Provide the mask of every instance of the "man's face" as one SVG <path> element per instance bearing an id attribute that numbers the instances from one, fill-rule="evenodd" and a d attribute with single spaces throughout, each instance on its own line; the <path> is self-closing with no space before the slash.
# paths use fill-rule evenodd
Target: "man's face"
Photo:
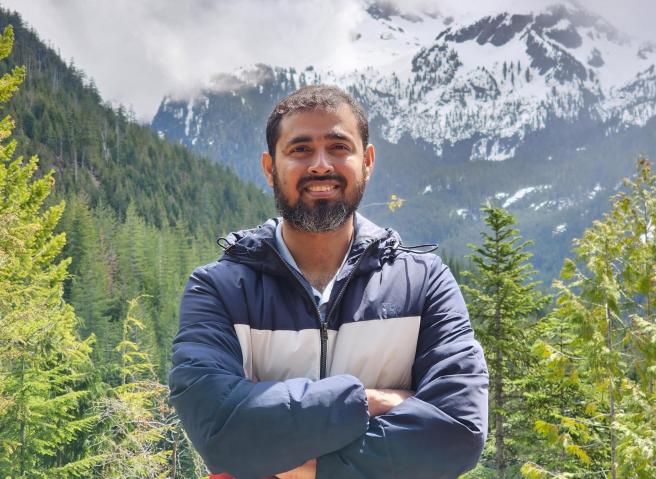
<path id="1" fill-rule="evenodd" d="M 283 119 L 280 124 L 280 132 L 275 152 L 275 161 L 265 152 L 262 159 L 263 167 L 269 183 L 273 187 L 276 204 L 284 219 L 297 229 L 315 233 L 331 231 L 340 227 L 350 218 L 360 202 L 374 163 L 374 148 L 370 145 L 364 150 L 355 117 L 348 105 L 344 104 L 333 110 L 317 110 L 295 113 Z"/>

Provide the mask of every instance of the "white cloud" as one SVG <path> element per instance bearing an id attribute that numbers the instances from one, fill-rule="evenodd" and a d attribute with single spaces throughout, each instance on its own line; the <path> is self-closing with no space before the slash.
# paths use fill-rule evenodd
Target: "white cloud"
<path id="1" fill-rule="evenodd" d="M 216 74 L 259 62 L 284 66 L 323 65 L 337 70 L 353 65 L 352 43 L 349 34 L 365 14 L 362 4 L 355 0 L 296 0 L 188 1 L 168 0 L 1 0 L 4 7 L 17 10 L 45 41 L 50 41 L 66 60 L 73 58 L 76 64 L 94 79 L 104 98 L 133 107 L 141 120 L 150 120 L 166 92 L 184 93 L 208 82 Z"/>
<path id="2" fill-rule="evenodd" d="M 366 15 L 364 0 L 242 0 L 238 2 L 223 0 L 0 0 L 4 7 L 17 10 L 42 38 L 52 44 L 66 60 L 73 58 L 76 64 L 93 78 L 105 99 L 133 107 L 141 121 L 149 121 L 166 92 L 184 94 L 208 83 L 217 74 L 261 62 L 272 65 L 303 67 L 310 64 L 342 71 L 357 66 L 350 36 Z M 656 3 L 651 0 L 579 0 L 582 5 L 605 16 L 620 29 L 644 38 L 656 39 L 650 24 L 656 16 Z M 465 3 L 472 14 L 484 14 L 511 4 L 538 6 L 553 2 L 546 0 L 479 0 Z M 443 14 L 463 9 L 461 0 L 396 0 L 402 10 L 437 6 Z"/>

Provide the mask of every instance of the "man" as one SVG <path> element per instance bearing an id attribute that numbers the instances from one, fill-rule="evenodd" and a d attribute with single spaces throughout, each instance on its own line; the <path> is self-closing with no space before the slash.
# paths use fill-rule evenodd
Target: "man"
<path id="1" fill-rule="evenodd" d="M 181 304 L 181 327 L 174 342 L 173 367 L 170 375 L 171 397 L 188 434 L 212 473 L 225 473 L 241 479 L 275 476 L 282 479 L 329 478 L 454 478 L 475 465 L 484 444 L 487 426 L 487 371 L 480 346 L 474 339 L 463 298 L 450 272 L 439 257 L 403 247 L 395 231 L 380 228 L 355 212 L 375 163 L 375 150 L 368 142 L 368 127 L 364 111 L 349 95 L 335 87 L 311 85 L 294 92 L 275 107 L 267 124 L 268 151 L 262 154 L 262 166 L 282 216 L 254 229 L 233 233 L 224 240 L 225 254 L 217 261 L 196 269 L 187 284 Z"/>

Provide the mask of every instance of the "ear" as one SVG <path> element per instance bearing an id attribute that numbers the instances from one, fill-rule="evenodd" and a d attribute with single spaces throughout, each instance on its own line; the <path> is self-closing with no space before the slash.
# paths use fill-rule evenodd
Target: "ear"
<path id="1" fill-rule="evenodd" d="M 271 155 L 266 151 L 262 153 L 261 163 L 262 169 L 266 178 L 267 182 L 270 187 L 273 187 L 273 159 Z"/>
<path id="2" fill-rule="evenodd" d="M 375 149 L 372 144 L 368 144 L 364 152 L 364 156 L 363 161 L 364 159 L 365 175 L 365 181 L 368 181 L 373 171 L 375 160 Z"/>

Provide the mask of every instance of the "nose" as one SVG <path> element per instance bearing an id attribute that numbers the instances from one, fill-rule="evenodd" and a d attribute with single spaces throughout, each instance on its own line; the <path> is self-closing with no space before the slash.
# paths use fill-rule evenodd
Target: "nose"
<path id="1" fill-rule="evenodd" d="M 315 175 L 325 175 L 333 172 L 334 168 L 330 156 L 324 149 L 321 148 L 317 150 L 315 155 L 313 155 L 312 159 L 308 167 L 308 173 Z"/>

